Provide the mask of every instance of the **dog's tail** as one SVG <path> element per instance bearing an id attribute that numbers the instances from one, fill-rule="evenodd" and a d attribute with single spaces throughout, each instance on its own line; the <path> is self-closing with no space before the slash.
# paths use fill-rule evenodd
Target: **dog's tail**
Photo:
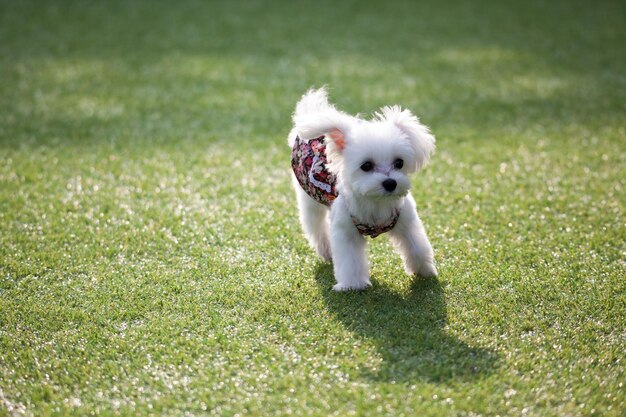
<path id="1" fill-rule="evenodd" d="M 317 89 L 312 89 L 306 92 L 297 104 L 293 116 L 294 128 L 290 133 L 288 142 L 292 147 L 297 135 L 303 139 L 308 140 L 333 131 L 340 131 L 343 136 L 347 132 L 352 120 L 351 116 L 337 110 L 334 105 L 328 103 L 327 92 L 325 87 Z"/>
<path id="2" fill-rule="evenodd" d="M 303 120 L 307 115 L 320 114 L 330 111 L 335 111 L 335 107 L 328 102 L 328 94 L 325 86 L 318 89 L 311 88 L 303 95 L 297 104 L 294 112 L 292 118 L 294 125 L 298 125 L 298 120 Z M 289 146 L 293 147 L 295 139 L 298 134 L 297 130 L 294 128 L 289 135 L 288 142 Z"/>
<path id="3" fill-rule="evenodd" d="M 299 117 L 307 114 L 318 113 L 334 109 L 334 107 L 328 101 L 328 96 L 325 86 L 318 89 L 310 89 L 305 93 L 297 104 L 293 117 L 294 120 Z"/>

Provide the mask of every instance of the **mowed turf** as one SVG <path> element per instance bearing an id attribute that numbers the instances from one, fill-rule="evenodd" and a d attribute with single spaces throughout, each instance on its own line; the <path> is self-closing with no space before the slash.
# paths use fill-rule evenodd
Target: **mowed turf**
<path id="1" fill-rule="evenodd" d="M 0 415 L 399 415 L 622 416 L 626 408 L 626 214 L 626 34 L 626 5 L 621 1 L 341 2 L 187 2 L 39 2 L 6 0 L 0 7 Z M 436 254 L 440 277 L 425 281 L 407 276 L 385 236 L 369 241 L 373 288 L 359 293 L 332 293 L 332 267 L 318 260 L 301 234 L 291 187 L 287 136 L 293 105 L 308 87 L 329 84 L 332 100 L 351 113 L 369 114 L 384 104 L 400 104 L 413 110 L 436 134 L 438 149 L 429 166 L 413 177 L 413 192 Z"/>

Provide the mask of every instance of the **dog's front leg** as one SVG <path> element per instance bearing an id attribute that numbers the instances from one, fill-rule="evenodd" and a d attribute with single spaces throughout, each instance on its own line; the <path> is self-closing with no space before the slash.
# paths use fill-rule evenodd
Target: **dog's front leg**
<path id="1" fill-rule="evenodd" d="M 390 232 L 390 236 L 394 245 L 403 259 L 406 272 L 411 275 L 419 275 L 423 277 L 435 277 L 438 273 L 434 261 L 434 255 L 432 247 L 427 236 L 423 225 L 415 210 L 414 203 L 405 206 L 400 215 L 400 220 L 394 229 Z"/>
<path id="2" fill-rule="evenodd" d="M 332 289 L 338 291 L 359 290 L 367 288 L 371 285 L 369 273 L 369 268 L 366 256 L 366 244 L 365 240 L 358 232 L 349 218 L 338 222 L 331 223 L 331 231 L 330 235 L 334 272 L 337 283 Z"/>

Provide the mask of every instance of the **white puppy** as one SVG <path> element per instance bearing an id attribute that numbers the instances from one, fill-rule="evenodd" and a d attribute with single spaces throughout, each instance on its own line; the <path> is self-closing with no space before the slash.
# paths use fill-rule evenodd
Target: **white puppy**
<path id="1" fill-rule="evenodd" d="M 293 117 L 294 127 L 289 136 L 289 144 L 292 148 L 292 165 L 301 223 L 307 238 L 321 258 L 333 261 L 336 284 L 332 289 L 339 291 L 363 289 L 371 285 L 365 249 L 365 235 L 375 237 L 388 231 L 394 245 L 402 256 L 407 274 L 429 277 L 437 275 L 431 246 L 416 210 L 415 201 L 409 193 L 410 185 L 407 175 L 417 170 L 426 164 L 435 147 L 435 139 L 411 112 L 396 106 L 382 108 L 372 120 L 365 120 L 341 112 L 328 102 L 326 90 L 322 89 L 308 91 L 297 104 Z"/>

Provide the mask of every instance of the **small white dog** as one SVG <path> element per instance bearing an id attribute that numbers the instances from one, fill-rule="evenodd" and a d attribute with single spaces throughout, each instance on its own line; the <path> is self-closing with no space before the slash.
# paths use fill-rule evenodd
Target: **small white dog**
<path id="1" fill-rule="evenodd" d="M 308 91 L 297 104 L 293 117 L 294 127 L 287 140 L 292 148 L 292 165 L 301 223 L 307 238 L 319 256 L 328 261 L 333 260 L 336 285 L 332 288 L 337 291 L 358 290 L 371 286 L 363 234 L 375 237 L 382 233 L 388 232 L 394 245 L 402 256 L 407 274 L 429 277 L 437 275 L 432 248 L 416 210 L 415 201 L 409 193 L 410 185 L 407 175 L 417 170 L 426 164 L 435 147 L 435 139 L 411 112 L 396 106 L 382 108 L 372 120 L 365 120 L 339 111 L 328 102 L 326 90 L 322 89 Z M 330 211 L 330 225 L 327 219 Z"/>

